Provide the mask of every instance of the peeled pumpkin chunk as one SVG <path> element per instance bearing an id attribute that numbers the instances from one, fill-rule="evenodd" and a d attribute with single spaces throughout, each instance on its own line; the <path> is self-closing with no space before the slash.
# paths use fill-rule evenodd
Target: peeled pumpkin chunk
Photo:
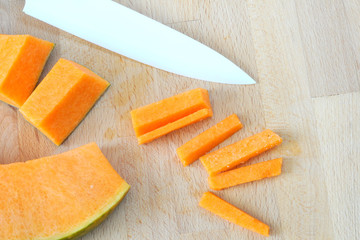
<path id="1" fill-rule="evenodd" d="M 106 218 L 123 199 L 130 187 L 118 174 L 113 168 L 95 143 L 91 143 L 61 154 L 25 162 L 4 165 L 0 165 L 0 239 L 22 240 L 29 239 L 33 240 L 72 239 L 88 232 Z"/>
<path id="2" fill-rule="evenodd" d="M 87 114 L 95 103 L 109 86 L 109 83 L 88 69 L 74 62 L 64 59 L 60 59 L 19 110 L 26 119 L 57 145 L 60 145 L 70 134 Z"/>
<path id="3" fill-rule="evenodd" d="M 37 83 L 46 62 L 54 46 L 54 43 L 39 39 L 29 35 L 8 35 L 0 34 L 0 100 L 19 108 L 23 105 L 34 89 Z"/>

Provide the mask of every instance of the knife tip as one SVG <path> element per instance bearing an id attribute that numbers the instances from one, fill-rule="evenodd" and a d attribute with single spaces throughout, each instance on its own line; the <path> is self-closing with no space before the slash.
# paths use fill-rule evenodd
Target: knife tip
<path id="1" fill-rule="evenodd" d="M 226 77 L 225 78 L 223 82 L 223 83 L 232 84 L 250 85 L 256 84 L 256 81 L 252 78 L 245 72 L 239 68 L 240 71 L 238 71 L 232 75 L 231 74 Z"/>
<path id="2" fill-rule="evenodd" d="M 236 84 L 249 85 L 256 84 L 256 81 L 238 66 L 226 59 L 226 63 L 224 60 L 224 64 L 220 65 L 222 66 L 213 71 L 217 73 L 213 75 L 220 77 L 219 78 L 218 81 L 214 82 L 219 82 L 227 84 Z"/>

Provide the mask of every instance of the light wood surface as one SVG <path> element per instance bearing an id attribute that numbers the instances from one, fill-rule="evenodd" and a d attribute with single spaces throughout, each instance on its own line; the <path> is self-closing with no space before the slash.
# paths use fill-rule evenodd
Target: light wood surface
<path id="1" fill-rule="evenodd" d="M 360 3 L 356 0 L 300 0 L 249 0 L 245 1 L 223 0 L 121 0 L 120 3 L 168 25 L 198 40 L 220 52 L 245 70 L 258 82 L 254 86 L 231 86 L 194 80 L 157 70 L 113 53 L 47 25 L 22 13 L 23 1 L 0 0 L 0 34 L 29 34 L 54 42 L 56 46 L 46 66 L 42 78 L 60 57 L 73 60 L 88 67 L 113 84 L 76 130 L 60 147 L 56 146 L 23 119 L 17 110 L 0 102 L 0 163 L 18 162 L 63 152 L 93 141 L 97 142 L 113 166 L 133 187 L 115 212 L 102 224 L 82 239 L 263 239 L 263 237 L 218 218 L 198 207 L 198 202 L 202 194 L 209 190 L 206 172 L 198 161 L 185 169 L 176 156 L 175 149 L 194 136 L 233 113 L 238 115 L 245 127 L 219 147 L 222 147 L 270 127 L 285 139 L 281 146 L 250 161 L 254 163 L 278 157 L 284 157 L 283 174 L 278 177 L 247 184 L 216 192 L 222 198 L 271 226 L 271 239 L 357 239 L 360 235 L 360 182 L 359 178 L 360 168 L 360 92 L 359 68 L 360 52 Z M 212 118 L 180 130 L 144 146 L 138 146 L 131 124 L 129 110 L 196 87 L 202 87 L 209 90 L 214 113 Z"/>

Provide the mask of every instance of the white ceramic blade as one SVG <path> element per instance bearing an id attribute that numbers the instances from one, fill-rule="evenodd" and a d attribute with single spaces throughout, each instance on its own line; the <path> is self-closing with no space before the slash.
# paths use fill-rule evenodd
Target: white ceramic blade
<path id="1" fill-rule="evenodd" d="M 135 60 L 166 71 L 193 78 L 215 82 L 234 84 L 252 84 L 256 82 L 236 65 L 217 52 L 193 39 L 179 32 L 145 16 L 110 0 L 27 0 L 23 11 L 27 14 L 88 41 L 115 52 Z"/>

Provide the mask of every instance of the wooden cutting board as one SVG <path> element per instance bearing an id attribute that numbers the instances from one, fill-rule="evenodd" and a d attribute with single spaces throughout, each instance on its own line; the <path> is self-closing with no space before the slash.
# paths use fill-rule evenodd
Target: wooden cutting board
<path id="1" fill-rule="evenodd" d="M 63 152 L 93 141 L 97 143 L 114 167 L 132 186 L 130 192 L 112 215 L 101 225 L 82 239 L 262 239 L 263 237 L 222 220 L 198 207 L 198 199 L 208 189 L 207 174 L 198 161 L 185 169 L 175 155 L 176 148 L 199 133 L 231 114 L 236 113 L 244 124 L 244 128 L 219 146 L 225 146 L 269 127 L 282 136 L 284 141 L 281 146 L 250 161 L 254 163 L 278 157 L 284 157 L 283 174 L 278 177 L 252 183 L 217 192 L 221 197 L 271 226 L 271 239 L 355 239 L 359 238 L 360 214 L 359 160 L 360 154 L 360 82 L 359 78 L 360 44 L 360 6 L 358 1 L 324 0 L 250 0 L 246 1 L 224 0 L 121 0 L 120 3 L 168 25 L 198 40 L 220 52 L 245 70 L 258 82 L 254 86 L 234 86 L 211 83 L 190 79 L 152 68 L 118 55 L 82 40 L 21 13 L 25 1 L 0 0 L 0 34 L 29 34 L 57 43 L 41 78 L 46 74 L 60 57 L 73 60 L 88 67 L 113 84 L 81 124 L 61 146 L 57 147 L 28 123 L 23 118 L 15 108 L 0 102 L 0 164 L 19 162 Z M 177 131 L 147 145 L 138 146 L 132 127 L 129 110 L 196 87 L 208 88 L 214 113 L 212 118 Z"/>

